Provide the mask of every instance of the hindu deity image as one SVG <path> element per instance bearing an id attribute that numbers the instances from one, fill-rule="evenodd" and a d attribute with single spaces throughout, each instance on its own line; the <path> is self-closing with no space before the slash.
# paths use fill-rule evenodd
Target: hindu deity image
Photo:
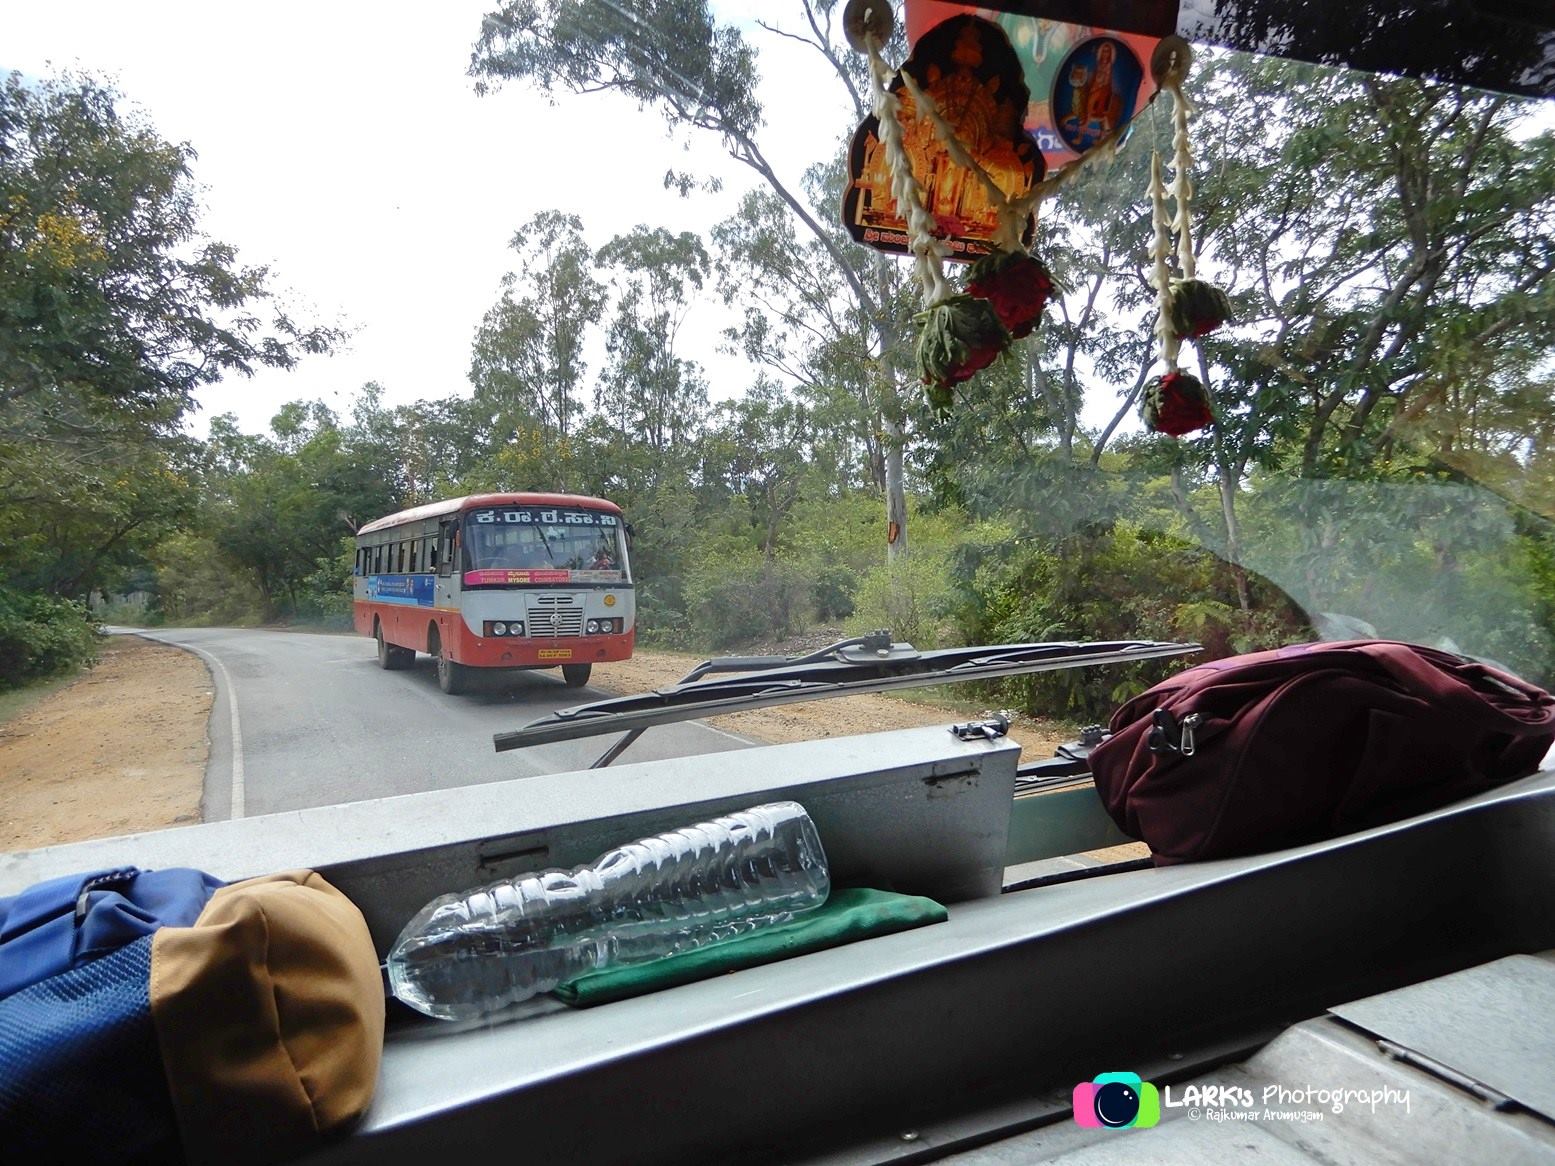
<path id="1" fill-rule="evenodd" d="M 1060 70 L 1052 101 L 1057 131 L 1067 144 L 1077 152 L 1083 152 L 1105 137 L 1130 116 L 1135 106 L 1143 71 L 1138 61 L 1123 43 L 1110 36 L 1085 41 L 1072 51 Z"/>
<path id="2" fill-rule="evenodd" d="M 904 67 L 995 184 L 1008 196 L 1020 195 L 1043 176 L 1043 161 L 1034 141 L 1023 127 L 1029 97 L 1020 62 L 998 25 L 967 15 L 945 21 L 925 34 Z M 929 117 L 921 115 L 911 90 L 902 85 L 895 89 L 901 106 L 906 150 L 942 235 L 965 241 L 990 240 L 997 227 L 997 214 L 984 184 L 974 173 L 952 162 Z M 844 220 L 857 236 L 873 228 L 875 243 L 883 232 L 902 232 L 906 227 L 891 194 L 891 177 L 873 116 L 859 127 L 850 159 L 853 180 L 845 197 Z"/>

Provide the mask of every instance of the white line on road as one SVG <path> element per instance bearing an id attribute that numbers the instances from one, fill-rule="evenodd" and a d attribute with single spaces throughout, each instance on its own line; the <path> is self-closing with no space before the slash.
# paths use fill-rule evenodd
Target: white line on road
<path id="1" fill-rule="evenodd" d="M 235 687 L 230 674 L 219 658 L 194 645 L 175 642 L 138 629 L 124 629 L 132 634 L 194 653 L 210 663 L 219 673 L 225 688 L 229 706 L 232 764 L 231 770 L 230 817 L 234 819 L 245 817 L 245 774 L 241 726 Z"/>
<path id="2" fill-rule="evenodd" d="M 758 745 L 762 743 L 751 738 L 739 735 L 717 727 L 701 720 L 698 724 L 703 728 L 714 733 L 745 745 Z"/>

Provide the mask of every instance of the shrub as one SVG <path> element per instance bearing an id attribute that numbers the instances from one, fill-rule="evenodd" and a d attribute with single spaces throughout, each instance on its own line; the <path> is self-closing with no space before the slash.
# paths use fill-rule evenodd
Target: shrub
<path id="1" fill-rule="evenodd" d="M 0 586 L 0 688 L 13 688 L 43 677 L 63 673 L 94 662 L 97 654 L 100 633 L 82 605 L 50 596 L 24 593 Z"/>
<path id="2" fill-rule="evenodd" d="M 976 637 L 990 642 L 1139 639 L 1200 642 L 1205 650 L 1200 655 L 1034 674 L 1004 682 L 1005 697 L 1034 713 L 1101 721 L 1119 704 L 1189 664 L 1311 638 L 1303 616 L 1283 594 L 1258 577 L 1251 577 L 1253 609 L 1245 612 L 1237 606 L 1235 580 L 1230 566 L 1209 552 L 1154 531 L 1123 523 L 1079 532 L 1052 543 L 1036 540 L 1013 545 L 1005 556 L 981 562 L 972 581 L 981 623 Z"/>
<path id="3" fill-rule="evenodd" d="M 813 574 L 812 596 L 816 617 L 823 622 L 837 621 L 852 615 L 856 608 L 855 596 L 860 582 L 858 574 L 843 564 L 827 564 L 817 568 Z"/>
<path id="4" fill-rule="evenodd" d="M 811 620 L 811 581 L 803 570 L 785 562 L 764 559 L 758 552 L 713 553 L 694 565 L 684 582 L 692 634 L 696 640 L 713 648 L 726 648 L 770 637 L 783 637 L 801 629 Z"/>
<path id="5" fill-rule="evenodd" d="M 224 558 L 211 538 L 179 532 L 161 543 L 153 556 L 156 566 L 156 584 L 160 613 L 164 622 L 185 625 L 251 625 L 260 622 L 263 602 L 248 570 L 237 568 Z"/>
<path id="6" fill-rule="evenodd" d="M 915 549 L 906 559 L 878 566 L 868 572 L 859 585 L 854 614 L 846 626 L 851 635 L 878 629 L 890 629 L 895 640 L 909 642 L 922 651 L 942 646 L 954 639 L 951 618 L 959 602 L 949 567 L 948 553 L 926 549 Z"/>

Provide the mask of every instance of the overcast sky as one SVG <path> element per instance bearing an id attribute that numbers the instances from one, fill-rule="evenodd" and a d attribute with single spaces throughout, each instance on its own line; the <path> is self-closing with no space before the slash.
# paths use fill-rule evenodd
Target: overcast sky
<path id="1" fill-rule="evenodd" d="M 521 85 L 478 99 L 466 69 L 487 1 L 457 0 L 419 6 L 408 19 L 382 4 L 280 0 L 259 6 L 149 0 L 133 3 L 80 0 L 70 4 L 15 6 L 6 16 L 0 68 L 39 76 L 69 68 L 114 81 L 165 137 L 193 144 L 208 234 L 238 246 L 242 262 L 270 264 L 275 282 L 317 319 L 340 321 L 357 329 L 348 350 L 331 358 L 309 358 L 295 371 L 234 379 L 201 393 L 200 433 L 213 413 L 233 412 L 245 430 L 259 431 L 286 400 L 320 398 L 343 412 L 360 384 L 379 380 L 395 403 L 466 392 L 471 336 L 516 257 L 506 247 L 516 228 L 539 210 L 561 208 L 579 214 L 594 245 L 639 222 L 701 231 L 729 213 L 751 178 L 704 134 L 685 153 L 666 136 L 663 119 L 612 97 L 568 98 L 556 107 Z M 816 71 L 816 53 L 755 28 L 770 124 L 762 148 L 792 181 L 853 127 L 839 88 Z M 742 361 L 714 353 L 725 309 L 709 290 L 686 329 L 687 354 L 705 364 L 720 398 L 742 392 L 753 374 Z M 685 200 L 661 187 L 669 167 L 723 177 L 725 193 Z M 773 78 L 799 82 L 780 91 Z"/>

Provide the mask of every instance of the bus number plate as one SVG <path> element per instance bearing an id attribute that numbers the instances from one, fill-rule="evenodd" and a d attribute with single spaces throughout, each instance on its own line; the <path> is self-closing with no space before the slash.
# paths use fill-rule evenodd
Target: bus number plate
<path id="1" fill-rule="evenodd" d="M 540 660 L 568 660 L 572 658 L 573 653 L 571 649 L 539 649 L 538 656 Z"/>

